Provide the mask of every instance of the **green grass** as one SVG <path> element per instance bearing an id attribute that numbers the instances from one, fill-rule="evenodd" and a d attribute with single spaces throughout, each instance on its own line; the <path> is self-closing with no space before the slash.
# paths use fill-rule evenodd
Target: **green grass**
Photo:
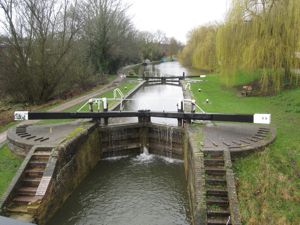
<path id="1" fill-rule="evenodd" d="M 0 126 L 0 133 L 4 131 L 17 124 L 19 122 L 13 121 L 11 122 L 10 122 L 2 126 Z"/>
<path id="2" fill-rule="evenodd" d="M 7 146 L 8 145 L 4 145 L 4 146 L 0 148 L 0 198 L 6 190 L 13 177 L 14 177 L 16 172 L 21 164 L 23 160 L 19 158 L 12 153 Z"/>
<path id="3" fill-rule="evenodd" d="M 265 97 L 241 97 L 235 89 L 224 87 L 221 82 L 218 75 L 209 75 L 205 82 L 193 83 L 191 88 L 198 105 L 208 112 L 237 113 L 272 113 L 272 125 L 277 128 L 277 137 L 274 143 L 268 147 L 262 152 L 253 154 L 247 157 L 237 160 L 234 164 L 237 181 L 238 195 L 242 219 L 245 224 L 298 224 L 300 220 L 300 88 L 281 92 L 277 96 Z M 209 99 L 209 104 L 204 103 L 207 98 Z M 200 87 L 203 92 L 197 92 Z M 246 80 L 241 77 L 241 82 Z"/>
<path id="4" fill-rule="evenodd" d="M 121 83 L 118 87 L 125 96 L 128 93 L 140 83 L 134 80 L 128 80 L 125 82 Z M 84 101 L 65 110 L 63 111 L 68 112 L 75 112 L 87 101 Z M 100 95 L 95 98 L 105 98 L 103 97 L 109 98 L 113 98 L 113 90 L 111 90 L 106 92 L 101 95 Z M 111 107 L 115 105 L 115 104 L 119 102 L 115 100 L 110 100 L 109 102 L 108 100 L 109 107 Z M 87 111 L 89 110 L 88 105 L 87 105 L 80 111 Z M 118 94 L 117 98 L 120 98 Z"/>

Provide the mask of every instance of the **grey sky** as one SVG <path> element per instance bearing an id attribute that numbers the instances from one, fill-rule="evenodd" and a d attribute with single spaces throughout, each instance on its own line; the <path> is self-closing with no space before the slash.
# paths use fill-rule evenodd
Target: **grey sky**
<path id="1" fill-rule="evenodd" d="M 166 33 L 168 37 L 173 37 L 185 43 L 187 33 L 195 27 L 216 21 L 220 22 L 224 20 L 226 12 L 229 6 L 230 0 L 123 0 L 130 4 L 129 15 L 132 16 L 134 23 L 139 30 L 154 32 L 160 30 Z"/>

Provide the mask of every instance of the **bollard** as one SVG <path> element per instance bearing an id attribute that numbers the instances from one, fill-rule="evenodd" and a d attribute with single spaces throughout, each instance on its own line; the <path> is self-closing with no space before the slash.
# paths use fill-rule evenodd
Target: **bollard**
<path id="1" fill-rule="evenodd" d="M 196 109 L 196 106 L 194 98 L 191 102 L 191 113 L 195 113 Z"/>
<path id="2" fill-rule="evenodd" d="M 184 110 L 184 103 L 182 100 L 178 102 L 177 105 L 177 110 L 180 114 L 181 111 L 183 114 Z M 178 126 L 181 127 L 183 126 L 183 119 L 179 118 L 177 119 L 178 121 Z"/>
<path id="3" fill-rule="evenodd" d="M 93 112 L 93 99 L 89 99 L 88 103 L 89 105 L 89 111 L 92 112 Z"/>
<path id="4" fill-rule="evenodd" d="M 150 110 L 138 110 L 139 113 L 142 113 L 142 115 L 139 115 L 138 118 L 138 122 L 141 123 L 147 123 L 151 122 L 151 117 L 148 115 L 145 114 L 148 112 L 150 112 Z"/>
<path id="5" fill-rule="evenodd" d="M 183 72 L 183 79 L 185 79 L 185 72 Z"/>
<path id="6" fill-rule="evenodd" d="M 97 111 L 100 112 L 101 106 L 101 100 L 97 100 Z"/>
<path id="7" fill-rule="evenodd" d="M 108 105 L 107 98 L 103 98 L 103 111 L 106 112 L 108 111 Z M 108 117 L 107 117 L 105 118 L 104 119 L 104 125 L 108 125 Z"/>

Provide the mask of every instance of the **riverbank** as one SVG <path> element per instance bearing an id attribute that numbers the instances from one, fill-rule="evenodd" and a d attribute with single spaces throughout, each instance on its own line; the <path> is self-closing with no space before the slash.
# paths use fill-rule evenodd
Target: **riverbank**
<path id="1" fill-rule="evenodd" d="M 274 143 L 263 151 L 238 160 L 234 164 L 234 171 L 236 174 L 236 182 L 238 191 L 238 195 L 242 219 L 245 224 L 297 224 L 300 220 L 300 194 L 299 190 L 300 182 L 300 137 L 299 133 L 300 121 L 300 88 L 282 92 L 275 96 L 267 97 L 243 97 L 237 90 L 223 86 L 219 76 L 215 74 L 207 76 L 203 82 L 191 83 L 191 89 L 198 105 L 207 112 L 232 113 L 272 113 L 272 125 L 277 128 L 277 138 Z"/>

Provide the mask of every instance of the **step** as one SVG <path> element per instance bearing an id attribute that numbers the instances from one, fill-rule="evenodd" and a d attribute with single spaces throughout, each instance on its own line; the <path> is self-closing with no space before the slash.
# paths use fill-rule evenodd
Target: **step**
<path id="1" fill-rule="evenodd" d="M 211 175 L 218 175 L 216 174 L 220 175 L 224 175 L 226 174 L 226 170 L 223 168 L 210 167 L 206 167 L 205 170 L 206 174 Z"/>
<path id="2" fill-rule="evenodd" d="M 262 138 L 266 138 L 267 135 L 266 134 L 262 134 L 258 133 L 254 135 L 254 136 Z"/>
<path id="3" fill-rule="evenodd" d="M 248 138 L 248 136 L 246 139 L 253 142 L 258 142 L 258 140 L 252 138 Z"/>
<path id="4" fill-rule="evenodd" d="M 229 204 L 228 200 L 220 199 L 212 199 L 208 198 L 206 201 L 207 205 L 210 206 L 216 205 L 217 206 L 224 207 L 228 207 L 229 205 Z"/>
<path id="5" fill-rule="evenodd" d="M 52 148 L 50 148 L 44 147 L 46 148 L 41 147 L 41 148 L 36 149 L 34 153 L 51 153 L 52 152 Z"/>
<path id="6" fill-rule="evenodd" d="M 214 196 L 227 197 L 228 195 L 228 194 L 227 190 L 219 189 L 209 189 L 206 191 L 206 195 L 209 196 Z"/>
<path id="7" fill-rule="evenodd" d="M 250 138 L 258 140 L 263 140 L 264 138 L 263 137 L 253 136 Z"/>
<path id="8" fill-rule="evenodd" d="M 35 136 L 31 136 L 25 139 L 30 140 L 37 137 Z"/>
<path id="9" fill-rule="evenodd" d="M 30 160 L 29 163 L 29 167 L 34 168 L 32 167 L 41 168 L 45 168 L 47 164 L 47 162 L 42 161 Z"/>
<path id="10" fill-rule="evenodd" d="M 232 143 L 237 145 L 240 146 L 243 144 L 237 141 L 232 141 Z"/>
<path id="11" fill-rule="evenodd" d="M 207 221 L 207 225 L 227 225 L 231 225 L 231 222 L 230 222 L 227 224 L 228 218 L 221 218 L 223 219 L 219 218 L 221 219 L 213 218 L 215 219 L 208 219 Z"/>
<path id="12" fill-rule="evenodd" d="M 40 168 L 36 168 L 32 169 L 29 169 L 25 170 L 25 174 L 28 176 L 33 177 L 42 177 L 43 174 L 45 170 Z"/>
<path id="13" fill-rule="evenodd" d="M 224 157 L 223 151 L 205 151 L 204 153 L 204 157 L 210 159 L 223 159 Z"/>
<path id="14" fill-rule="evenodd" d="M 222 142 L 224 145 L 228 146 L 232 145 L 230 143 L 226 142 Z"/>
<path id="15" fill-rule="evenodd" d="M 223 166 L 224 168 L 224 160 L 220 159 L 204 159 L 204 165 L 207 166 Z"/>
<path id="16" fill-rule="evenodd" d="M 37 161 L 48 162 L 50 155 L 44 154 L 33 154 L 31 160 Z"/>
<path id="17" fill-rule="evenodd" d="M 226 179 L 226 175 L 224 172 L 223 174 L 221 173 L 219 174 L 207 174 L 205 175 L 205 179 Z"/>
<path id="18" fill-rule="evenodd" d="M 24 186 L 35 187 L 37 187 L 39 184 L 41 180 L 41 178 L 30 178 L 24 177 L 26 178 L 22 179 L 22 184 L 23 182 Z"/>
<path id="19" fill-rule="evenodd" d="M 262 127 L 258 129 L 260 130 L 258 131 L 271 131 L 269 130 L 271 129 Z"/>
<path id="20" fill-rule="evenodd" d="M 16 220 L 23 221 L 21 222 L 33 223 L 34 221 L 33 215 L 32 215 L 29 213 L 21 213 L 23 214 L 17 213 L 10 213 L 9 217 Z"/>
<path id="21" fill-rule="evenodd" d="M 248 145 L 250 144 L 250 142 L 245 140 L 239 140 L 242 142 Z"/>
<path id="22" fill-rule="evenodd" d="M 13 197 L 13 202 L 17 204 L 27 204 L 31 202 L 34 202 L 36 200 L 36 196 L 27 196 L 17 195 L 14 199 Z"/>
<path id="23" fill-rule="evenodd" d="M 222 179 L 214 178 L 216 179 L 211 178 L 207 178 L 209 179 L 206 179 L 206 183 L 210 185 L 212 185 L 216 184 L 216 185 L 220 184 L 224 185 L 222 184 L 226 184 L 226 179 Z"/>
<path id="24" fill-rule="evenodd" d="M 51 154 L 51 150 L 37 150 L 39 151 L 34 151 L 36 152 L 32 155 L 41 155 L 50 156 Z"/>
<path id="25" fill-rule="evenodd" d="M 24 186 L 20 188 L 17 190 L 17 193 L 20 195 L 27 195 L 31 196 L 36 194 L 37 188 L 37 187 Z"/>
<path id="26" fill-rule="evenodd" d="M 224 217 L 229 218 L 227 217 L 231 215 L 230 214 L 229 210 L 208 210 L 207 213 L 207 217 L 210 218 L 220 217 Z"/>
<path id="27" fill-rule="evenodd" d="M 28 213 L 27 206 L 22 205 L 20 206 L 12 206 L 7 208 L 6 211 L 9 213 L 17 213 L 19 214 L 24 213 Z"/>
<path id="28" fill-rule="evenodd" d="M 224 201 L 228 202 L 229 200 L 228 201 L 228 196 L 227 195 L 225 196 L 219 196 L 211 195 L 207 195 L 207 199 L 211 200 L 212 202 L 213 200 L 220 201 Z"/>
<path id="29" fill-rule="evenodd" d="M 257 133 L 260 134 L 265 134 L 269 133 L 269 130 L 258 130 Z"/>

